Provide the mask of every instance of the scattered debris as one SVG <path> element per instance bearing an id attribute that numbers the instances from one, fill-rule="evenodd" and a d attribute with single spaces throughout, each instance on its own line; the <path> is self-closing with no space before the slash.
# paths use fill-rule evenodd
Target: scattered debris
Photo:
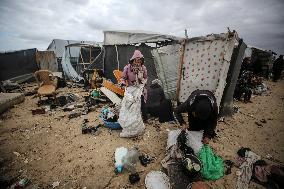
<path id="1" fill-rule="evenodd" d="M 145 167 L 150 163 L 151 163 L 151 162 L 153 158 L 147 155 L 147 154 L 143 154 L 139 156 L 140 163 Z"/>
<path id="2" fill-rule="evenodd" d="M 30 184 L 30 180 L 25 178 L 26 179 L 22 179 L 17 182 L 10 187 L 10 189 L 20 189 L 24 188 Z"/>
<path id="3" fill-rule="evenodd" d="M 15 154 L 18 158 L 20 155 L 20 153 L 16 152 L 13 152 L 13 154 Z"/>
<path id="4" fill-rule="evenodd" d="M 28 164 L 28 159 L 27 157 L 24 161 L 25 164 Z"/>
<path id="5" fill-rule="evenodd" d="M 98 132 L 99 130 L 97 129 L 103 125 L 100 125 L 100 124 L 94 127 L 91 127 L 87 126 L 88 121 L 89 123 L 88 119 L 84 119 L 82 125 L 82 134 L 86 134 L 90 133 L 94 135 L 98 135 L 100 133 Z"/>
<path id="6" fill-rule="evenodd" d="M 261 119 L 260 122 L 263 123 L 267 123 L 266 119 Z"/>
<path id="7" fill-rule="evenodd" d="M 224 122 L 225 121 L 225 117 L 221 117 L 217 120 L 220 122 Z"/>
<path id="8" fill-rule="evenodd" d="M 233 167 L 234 163 L 230 160 L 226 160 L 224 161 L 226 170 L 225 173 L 227 175 L 231 174 L 232 165 Z"/>
<path id="9" fill-rule="evenodd" d="M 76 118 L 82 115 L 81 111 L 76 110 L 78 111 L 73 110 L 68 116 L 69 119 Z"/>
<path id="10" fill-rule="evenodd" d="M 52 183 L 52 187 L 54 188 L 58 186 L 59 186 L 60 182 L 58 181 Z"/>
<path id="11" fill-rule="evenodd" d="M 239 113 L 240 111 L 240 107 L 239 107 L 235 105 L 233 105 L 233 109 L 234 113 Z"/>
<path id="12" fill-rule="evenodd" d="M 44 108 L 39 108 L 31 110 L 33 115 L 41 114 L 45 114 L 46 113 L 46 109 Z"/>
<path id="13" fill-rule="evenodd" d="M 133 173 L 135 174 L 130 174 L 129 176 L 129 180 L 131 184 L 135 184 L 135 183 L 140 181 L 140 178 L 138 173 Z"/>
<path id="14" fill-rule="evenodd" d="M 263 126 L 261 123 L 257 122 L 255 122 L 256 125 L 260 127 L 264 127 Z"/>

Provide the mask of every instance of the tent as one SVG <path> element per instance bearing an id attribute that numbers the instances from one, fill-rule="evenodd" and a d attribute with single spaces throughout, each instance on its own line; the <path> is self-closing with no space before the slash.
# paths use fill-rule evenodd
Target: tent
<path id="1" fill-rule="evenodd" d="M 276 53 L 270 50 L 267 50 L 252 46 L 248 46 L 246 50 L 245 56 L 251 58 L 251 62 L 253 65 L 253 69 L 254 73 L 265 77 L 268 78 L 270 70 L 272 69 L 273 62 L 274 60 L 274 56 Z"/>
<path id="2" fill-rule="evenodd" d="M 88 68 L 88 67 L 95 59 L 101 52 L 101 47 L 93 45 L 94 44 L 80 43 L 75 43 L 65 46 L 63 53 L 62 59 L 61 63 L 64 74 L 66 78 L 72 80 L 76 82 L 83 80 L 84 79 L 80 76 L 83 71 Z M 77 62 L 72 62 L 72 57 L 70 57 L 70 52 L 69 54 L 70 49 L 74 49 L 73 48 L 79 49 L 78 58 Z"/>
<path id="3" fill-rule="evenodd" d="M 61 61 L 63 56 L 63 53 L 68 53 L 70 60 L 73 65 L 78 63 L 80 56 L 80 51 L 81 47 L 75 47 L 69 48 L 66 50 L 65 51 L 65 47 L 71 44 L 81 44 L 79 43 L 85 44 L 83 43 L 90 44 L 100 47 L 103 44 L 99 42 L 87 41 L 83 41 L 69 40 L 57 39 L 53 39 L 51 43 L 49 45 L 47 49 L 49 51 L 54 51 L 55 55 L 57 59 L 59 71 L 62 71 Z"/>
<path id="4" fill-rule="evenodd" d="M 158 77 L 156 70 L 154 59 L 152 52 L 153 49 L 163 46 L 174 44 L 179 42 L 182 38 L 177 37 L 169 35 L 159 34 L 151 32 L 141 31 L 131 31 L 127 30 L 123 31 L 104 31 L 104 43 L 101 54 L 94 62 L 89 68 L 91 69 L 95 67 L 98 68 L 103 69 L 105 74 L 106 78 L 110 79 L 115 83 L 115 78 L 112 71 L 117 69 L 122 71 L 125 65 L 126 65 L 133 54 L 134 50 L 137 49 L 141 51 L 144 56 L 145 60 L 145 66 L 147 67 L 148 75 L 148 86 L 150 82 Z"/>
<path id="5" fill-rule="evenodd" d="M 232 108 L 233 94 L 243 57 L 246 46 L 238 37 L 236 32 L 227 32 L 229 33 L 213 34 L 187 39 L 180 43 L 153 49 L 152 53 L 155 60 L 155 66 L 157 71 L 158 77 L 162 82 L 165 94 L 168 98 L 176 100 L 183 103 L 193 91 L 197 89 L 204 89 L 212 91 L 216 96 L 219 109 L 220 111 L 226 105 L 226 109 L 223 115 L 228 114 Z M 243 44 L 240 46 L 236 45 L 238 44 Z"/>

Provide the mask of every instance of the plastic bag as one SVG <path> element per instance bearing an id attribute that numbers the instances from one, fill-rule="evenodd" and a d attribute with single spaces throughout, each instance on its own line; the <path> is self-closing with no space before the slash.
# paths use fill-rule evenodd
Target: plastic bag
<path id="1" fill-rule="evenodd" d="M 144 132 L 145 126 L 142 119 L 141 112 L 141 97 L 144 85 L 140 85 L 137 87 L 131 86 L 126 88 L 125 94 L 121 104 L 121 107 L 118 121 L 121 126 L 123 129 L 121 133 L 120 132 L 120 137 L 134 137 Z"/>
<path id="2" fill-rule="evenodd" d="M 222 158 L 214 154 L 211 148 L 207 145 L 203 145 L 198 155 L 199 159 L 201 160 L 202 164 L 201 174 L 203 178 L 210 180 L 216 180 L 224 176 L 224 164 Z"/>
<path id="3" fill-rule="evenodd" d="M 203 144 L 202 145 L 203 130 L 199 131 L 190 131 L 186 130 L 187 136 L 187 142 L 186 144 L 193 149 L 195 154 L 198 154 Z M 177 130 L 173 130 L 168 133 L 167 148 L 168 149 L 172 146 L 176 144 L 177 143 L 177 139 L 182 130 L 179 129 Z"/>

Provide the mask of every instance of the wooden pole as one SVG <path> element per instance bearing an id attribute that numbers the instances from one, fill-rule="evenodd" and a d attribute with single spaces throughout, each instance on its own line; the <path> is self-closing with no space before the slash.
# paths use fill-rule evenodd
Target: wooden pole
<path id="1" fill-rule="evenodd" d="M 180 87 L 182 71 L 184 60 L 184 56 L 186 41 L 186 39 L 184 39 L 181 44 L 181 51 L 180 60 L 178 72 L 178 76 L 177 89 L 177 101 L 179 102 Z"/>

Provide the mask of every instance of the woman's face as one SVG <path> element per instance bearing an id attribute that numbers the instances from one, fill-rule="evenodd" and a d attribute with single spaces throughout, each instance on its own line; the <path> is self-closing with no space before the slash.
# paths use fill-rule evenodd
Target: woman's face
<path id="1" fill-rule="evenodd" d="M 142 64 L 142 60 L 139 58 L 135 58 L 133 64 L 137 66 L 141 66 Z"/>

